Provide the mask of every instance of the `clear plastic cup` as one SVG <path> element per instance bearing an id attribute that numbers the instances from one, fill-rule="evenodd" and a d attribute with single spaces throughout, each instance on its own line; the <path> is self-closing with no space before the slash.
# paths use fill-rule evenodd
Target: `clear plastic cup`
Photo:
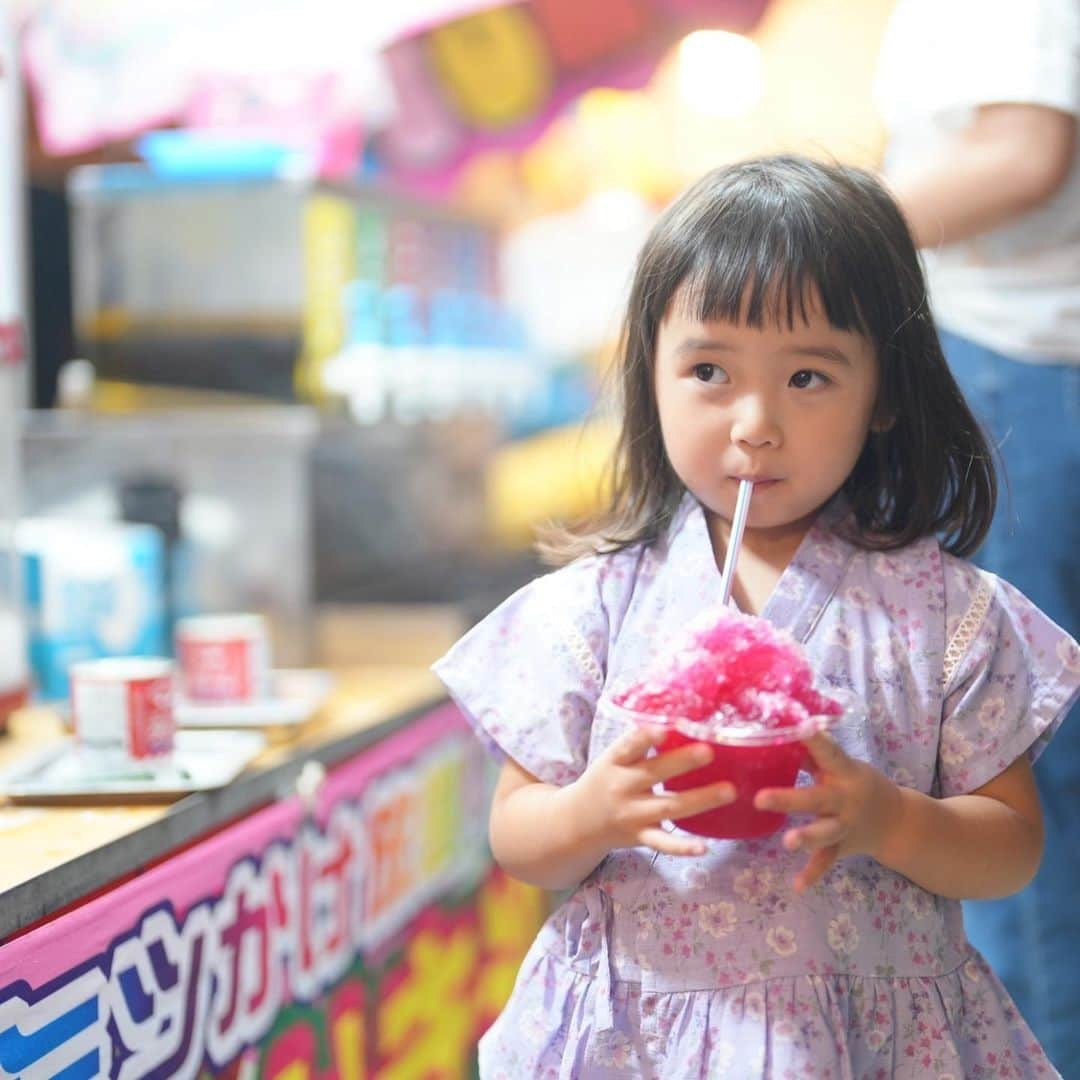
<path id="1" fill-rule="evenodd" d="M 744 839 L 769 835 L 783 826 L 786 814 L 756 809 L 753 804 L 757 792 L 765 788 L 794 786 L 799 772 L 811 763 L 803 741 L 816 732 L 828 730 L 838 718 L 833 716 L 813 716 L 801 724 L 769 729 L 741 725 L 715 728 L 709 723 L 678 717 L 644 713 L 616 706 L 615 710 L 629 722 L 662 728 L 664 735 L 657 752 L 664 753 L 689 744 L 704 743 L 713 749 L 713 759 L 708 764 L 673 777 L 663 783 L 664 790 L 680 792 L 720 782 L 731 782 L 736 788 L 736 797 L 733 803 L 674 821 L 681 829 L 702 836 L 723 839 Z"/>

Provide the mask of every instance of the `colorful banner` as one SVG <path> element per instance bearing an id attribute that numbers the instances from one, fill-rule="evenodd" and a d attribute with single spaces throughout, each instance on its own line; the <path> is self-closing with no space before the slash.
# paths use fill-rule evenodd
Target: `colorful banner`
<path id="1" fill-rule="evenodd" d="M 23 40 L 25 63 L 34 92 L 37 126 L 46 151 L 66 155 L 176 122 L 229 135 L 257 135 L 313 148 L 322 175 L 339 176 L 358 163 L 359 135 L 378 131 L 378 148 L 399 180 L 420 188 L 442 189 L 471 155 L 490 146 L 525 146 L 576 96 L 593 86 L 639 87 L 648 79 L 665 49 L 696 28 L 715 28 L 746 33 L 756 25 L 769 0 L 476 0 L 401 0 L 394 4 L 346 4 L 336 0 L 142 0 L 137 4 L 100 0 L 41 0 L 28 18 Z"/>
<path id="2" fill-rule="evenodd" d="M 665 48 L 700 27 L 746 32 L 754 28 L 769 0 L 552 0 L 531 0 L 525 3 L 505 4 L 462 17 L 396 42 L 384 52 L 398 98 L 398 110 L 380 145 L 398 179 L 413 186 L 442 187 L 472 154 L 490 147 L 521 147 L 536 137 L 569 101 L 592 86 L 639 87 L 648 80 Z"/>
<path id="3" fill-rule="evenodd" d="M 294 797 L 256 813 L 92 900 L 0 947 L 0 1078 L 262 1077 L 268 1080 L 317 1080 L 471 1075 L 476 1040 L 504 1002 L 521 959 L 544 914 L 541 895 L 494 870 L 486 854 L 484 821 L 490 770 L 456 708 L 447 705 L 330 773 L 312 808 Z"/>

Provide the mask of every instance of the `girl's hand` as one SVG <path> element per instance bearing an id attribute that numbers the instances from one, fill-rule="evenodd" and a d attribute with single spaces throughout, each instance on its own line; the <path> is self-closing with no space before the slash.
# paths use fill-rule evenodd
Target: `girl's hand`
<path id="1" fill-rule="evenodd" d="M 811 770 L 816 782 L 808 787 L 784 789 L 762 789 L 753 802 L 758 809 L 815 816 L 816 821 L 785 831 L 782 843 L 789 852 L 804 849 L 810 852 L 810 858 L 795 880 L 796 891 L 801 892 L 817 882 L 838 859 L 852 854 L 867 854 L 877 858 L 900 813 L 901 799 L 898 789 L 885 775 L 868 764 L 850 757 L 828 735 L 817 733 L 804 742 L 812 758 Z"/>
<path id="2" fill-rule="evenodd" d="M 706 764 L 712 759 L 713 751 L 705 744 L 692 744 L 652 757 L 646 755 L 663 740 L 663 730 L 653 727 L 642 727 L 622 736 L 591 764 L 572 786 L 579 823 L 585 835 L 606 849 L 643 845 L 667 855 L 699 855 L 705 851 L 705 843 L 686 834 L 670 833 L 660 827 L 661 821 L 686 817 L 733 802 L 735 795 L 733 784 L 724 782 L 680 792 L 654 793 L 652 789 L 658 783 Z"/>

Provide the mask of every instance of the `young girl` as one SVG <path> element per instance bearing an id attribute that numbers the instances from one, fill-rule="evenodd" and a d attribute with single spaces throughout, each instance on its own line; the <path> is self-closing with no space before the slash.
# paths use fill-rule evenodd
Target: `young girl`
<path id="1" fill-rule="evenodd" d="M 574 561 L 518 591 L 434 667 L 483 737 L 504 760 L 489 823 L 494 855 L 513 875 L 543 886 L 575 890 L 544 926 L 522 967 L 511 1001 L 481 1044 L 481 1076 L 495 1080 L 630 1078 L 1001 1078 L 1057 1075 L 993 973 L 964 939 L 959 900 L 1016 892 L 1031 878 L 1040 858 L 1042 819 L 1030 768 L 1078 693 L 1080 648 L 1010 586 L 965 562 L 990 522 L 996 490 L 988 450 L 946 367 L 926 304 L 920 266 L 901 215 L 882 187 L 862 171 L 787 157 L 750 162 L 712 172 L 679 198 L 658 221 L 640 256 L 629 305 L 621 369 L 624 418 L 610 509 L 598 528 L 562 545 Z M 809 741 L 815 783 L 758 794 L 758 806 L 794 814 L 785 831 L 754 841 L 703 841 L 667 823 L 733 798 L 729 784 L 664 795 L 654 785 L 709 758 L 701 744 L 657 756 L 658 733 L 628 729 L 611 705 L 692 618 L 717 602 L 724 547 L 740 479 L 756 482 L 733 595 L 740 610 L 760 614 L 804 644 L 822 686 L 855 691 L 867 708 Z"/>

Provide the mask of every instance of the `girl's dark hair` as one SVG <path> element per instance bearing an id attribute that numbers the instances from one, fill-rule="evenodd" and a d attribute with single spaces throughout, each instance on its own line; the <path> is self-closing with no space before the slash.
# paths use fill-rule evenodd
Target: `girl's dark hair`
<path id="1" fill-rule="evenodd" d="M 852 538 L 863 547 L 890 551 L 927 535 L 939 534 L 946 550 L 965 557 L 977 548 L 989 528 L 997 497 L 991 450 L 946 364 L 928 305 L 921 265 L 902 214 L 882 185 L 866 170 L 791 156 L 775 156 L 731 165 L 709 172 L 672 203 L 656 222 L 638 257 L 615 373 L 621 400 L 622 424 L 611 465 L 607 506 L 596 518 L 575 529 L 550 534 L 539 549 L 550 563 L 654 540 L 664 532 L 685 489 L 668 461 L 661 437 L 654 383 L 657 332 L 673 302 L 698 321 L 726 321 L 758 327 L 806 318 L 808 300 L 816 293 L 833 328 L 862 332 L 874 345 L 880 365 L 880 391 L 875 413 L 885 430 L 872 431 L 844 487 L 859 532 Z"/>

